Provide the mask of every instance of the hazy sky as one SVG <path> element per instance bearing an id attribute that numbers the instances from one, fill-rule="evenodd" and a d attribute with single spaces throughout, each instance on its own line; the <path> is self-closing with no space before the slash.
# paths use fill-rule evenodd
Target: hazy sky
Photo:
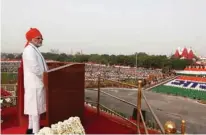
<path id="1" fill-rule="evenodd" d="M 36 27 L 42 32 L 44 39 L 44 45 L 40 50 L 44 52 L 49 51 L 52 49 L 59 49 L 60 52 L 70 53 L 71 51 L 76 52 L 81 50 L 85 53 L 130 54 L 137 52 L 146 52 L 150 54 L 169 54 L 173 53 L 177 47 L 192 47 L 197 54 L 206 56 L 206 0 L 1 0 L 1 48 L 3 52 L 21 52 L 26 42 L 25 34 L 30 27 Z"/>

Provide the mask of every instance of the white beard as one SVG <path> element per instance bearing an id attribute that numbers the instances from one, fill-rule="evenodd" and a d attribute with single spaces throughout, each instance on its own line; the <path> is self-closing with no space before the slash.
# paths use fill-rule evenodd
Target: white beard
<path id="1" fill-rule="evenodd" d="M 42 44 L 38 44 L 35 46 L 40 47 L 42 46 Z"/>
<path id="2" fill-rule="evenodd" d="M 38 48 L 42 46 L 42 43 L 36 44 L 38 43 L 30 42 L 32 44 Z"/>

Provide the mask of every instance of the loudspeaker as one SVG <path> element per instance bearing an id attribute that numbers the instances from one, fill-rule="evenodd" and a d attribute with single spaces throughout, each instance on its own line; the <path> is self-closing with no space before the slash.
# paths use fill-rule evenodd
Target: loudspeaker
<path id="1" fill-rule="evenodd" d="M 137 109 L 135 108 L 134 107 L 133 112 L 132 118 L 135 120 L 137 120 Z M 146 111 L 145 110 L 141 110 L 144 120 L 145 122 L 146 120 Z M 140 117 L 140 121 L 142 122 L 141 115 Z"/>

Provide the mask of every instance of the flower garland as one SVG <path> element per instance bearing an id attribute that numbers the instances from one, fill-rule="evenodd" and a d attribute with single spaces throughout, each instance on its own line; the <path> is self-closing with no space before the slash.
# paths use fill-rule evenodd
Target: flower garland
<path id="1" fill-rule="evenodd" d="M 65 134 L 85 134 L 85 131 L 82 125 L 79 117 L 71 117 L 67 120 L 62 121 L 64 122 L 58 122 L 57 124 L 53 124 L 52 123 L 51 128 L 47 127 L 42 128 L 36 135 L 40 135 L 53 134 L 60 134 L 58 135 Z"/>
<path id="2" fill-rule="evenodd" d="M 6 90 L 5 90 L 1 88 L 1 96 L 4 97 L 8 96 L 12 96 L 12 94 Z"/>
<path id="3" fill-rule="evenodd" d="M 1 105 L 1 110 L 2 112 L 2 107 L 6 106 L 12 102 L 11 98 L 7 98 L 5 97 L 11 96 L 13 95 L 9 92 L 1 88 L 1 97 L 0 101 Z M 3 123 L 3 121 L 1 118 L 1 123 Z"/>
<path id="4" fill-rule="evenodd" d="M 11 98 L 8 97 L 13 95 L 12 94 L 6 90 L 5 90 L 1 88 L 1 109 L 3 105 L 3 107 L 11 103 L 12 102 Z M 6 99 L 6 97 L 7 97 L 7 98 Z"/>

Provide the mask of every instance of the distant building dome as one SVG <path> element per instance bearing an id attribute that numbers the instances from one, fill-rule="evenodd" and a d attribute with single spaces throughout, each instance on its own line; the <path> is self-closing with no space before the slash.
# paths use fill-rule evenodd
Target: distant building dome
<path id="1" fill-rule="evenodd" d="M 187 47 L 182 48 L 178 47 L 175 52 L 174 56 L 175 58 L 184 59 L 188 59 L 192 60 L 195 59 L 195 56 L 191 48 L 185 48 Z"/>

